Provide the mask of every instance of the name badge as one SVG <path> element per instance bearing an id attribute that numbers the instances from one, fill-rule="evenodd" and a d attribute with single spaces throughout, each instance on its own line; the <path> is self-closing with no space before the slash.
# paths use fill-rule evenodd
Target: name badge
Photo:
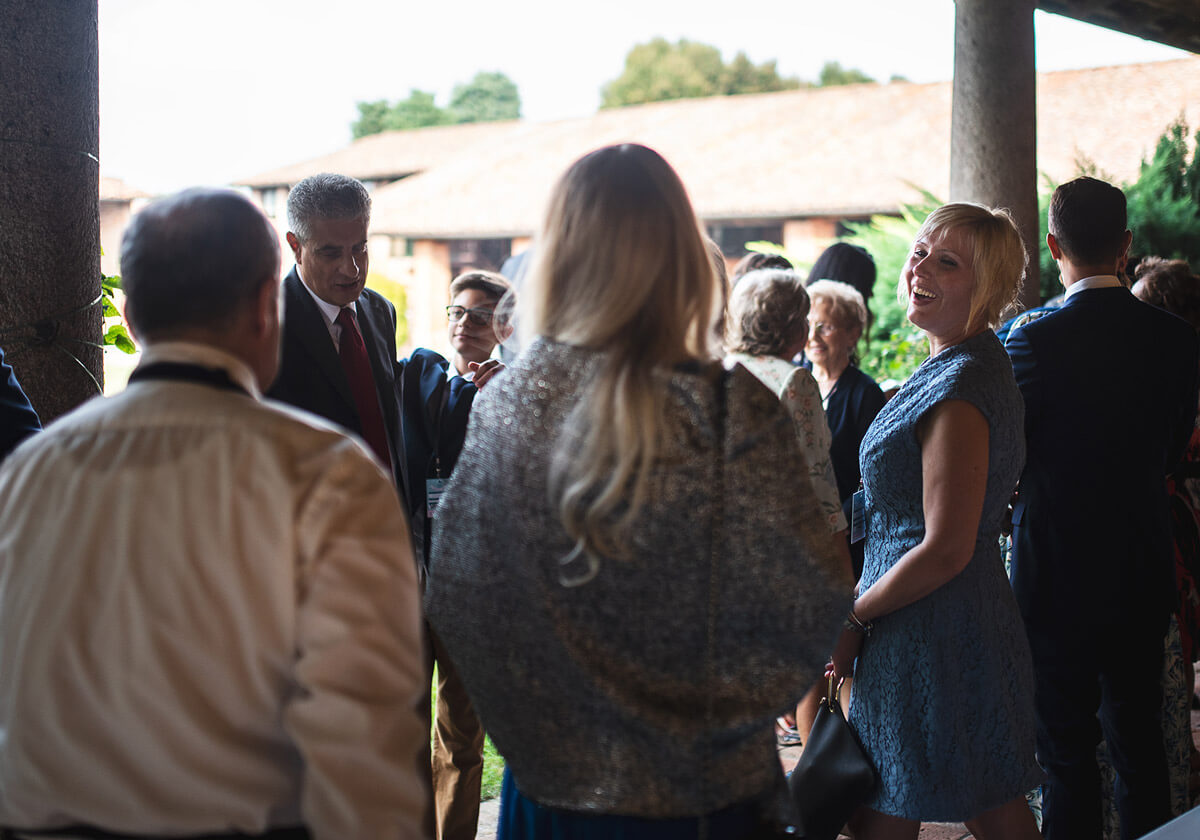
<path id="1" fill-rule="evenodd" d="M 865 538 L 866 530 L 866 519 L 865 490 L 861 489 L 852 495 L 852 506 L 850 536 L 851 543 L 857 543 Z"/>
<path id="2" fill-rule="evenodd" d="M 435 515 L 435 510 L 446 487 L 448 480 L 443 478 L 431 478 L 426 480 L 426 507 L 428 515 L 431 520 Z"/>

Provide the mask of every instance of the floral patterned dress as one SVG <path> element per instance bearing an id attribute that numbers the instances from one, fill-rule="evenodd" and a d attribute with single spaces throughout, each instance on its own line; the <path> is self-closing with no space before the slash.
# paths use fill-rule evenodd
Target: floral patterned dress
<path id="1" fill-rule="evenodd" d="M 827 524 L 833 533 L 846 529 L 847 525 L 839 498 L 835 476 L 830 456 L 831 434 L 816 381 L 807 369 L 793 365 L 790 361 L 775 357 L 731 353 L 726 356 L 727 367 L 739 363 L 773 391 L 780 399 L 793 421 L 802 451 L 809 466 L 809 478 Z"/>

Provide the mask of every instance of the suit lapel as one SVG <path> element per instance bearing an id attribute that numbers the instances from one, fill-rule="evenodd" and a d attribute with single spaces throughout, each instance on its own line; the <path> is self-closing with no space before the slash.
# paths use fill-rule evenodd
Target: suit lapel
<path id="1" fill-rule="evenodd" d="M 423 416 L 425 423 L 424 432 L 430 450 L 435 449 L 439 421 L 445 399 L 445 390 L 448 386 L 445 370 L 440 364 L 431 364 L 424 367 L 421 373 L 420 384 L 420 391 L 424 408 Z"/>
<path id="2" fill-rule="evenodd" d="M 328 380 L 346 404 L 354 408 L 354 399 L 324 318 L 294 269 L 286 276 L 284 284 L 286 296 L 285 318 L 288 325 L 288 333 L 294 337 L 312 360 L 315 371 Z"/>

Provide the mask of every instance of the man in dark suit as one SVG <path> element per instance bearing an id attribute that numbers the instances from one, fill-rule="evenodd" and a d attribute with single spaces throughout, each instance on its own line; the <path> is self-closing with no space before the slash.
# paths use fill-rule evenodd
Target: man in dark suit
<path id="1" fill-rule="evenodd" d="M 450 284 L 450 303 L 447 307 L 448 341 L 453 353 L 450 359 L 424 347 L 416 350 L 400 368 L 403 428 L 409 482 L 408 497 L 419 557 L 427 566 L 437 501 L 456 464 L 465 439 L 470 411 L 477 392 L 505 367 L 492 356 L 499 339 L 510 334 L 495 310 L 511 287 L 503 276 L 486 271 L 467 271 Z M 430 679 L 437 663 L 437 696 L 433 746 L 428 755 L 437 840 L 473 840 L 477 836 L 483 762 L 484 732 L 464 686 L 440 641 L 426 622 L 424 666 Z M 420 710 L 429 716 L 431 699 L 427 695 Z"/>
<path id="2" fill-rule="evenodd" d="M 1101 836 L 1100 783 L 1095 750 L 1103 733 L 1117 773 L 1116 796 L 1123 838 L 1139 837 L 1170 818 L 1167 770 L 1160 716 L 1164 634 L 1177 603 L 1165 476 L 1180 459 L 1193 426 L 1197 404 L 1198 352 L 1196 334 L 1184 321 L 1135 299 L 1119 279 L 1131 240 L 1122 191 L 1097 179 L 1081 178 L 1058 187 L 1050 204 L 1047 241 L 1067 291 L 1063 307 L 1012 331 L 1006 343 L 1026 407 L 1027 458 L 1014 508 L 1012 583 L 1026 625 L 1035 663 L 1039 761 L 1047 773 L 1043 829 L 1045 838 L 1093 838 Z"/>
<path id="3" fill-rule="evenodd" d="M 404 501 L 405 471 L 396 384 L 395 306 L 365 286 L 368 272 L 367 242 L 371 200 L 364 186 L 352 177 L 325 173 L 306 178 L 293 187 L 287 201 L 288 239 L 296 264 L 282 282 L 285 315 L 280 371 L 267 395 L 332 420 L 364 440 L 382 465 L 388 468 Z"/>

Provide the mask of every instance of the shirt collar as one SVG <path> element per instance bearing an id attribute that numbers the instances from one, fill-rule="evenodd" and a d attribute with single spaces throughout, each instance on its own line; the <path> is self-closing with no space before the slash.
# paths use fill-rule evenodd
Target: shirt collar
<path id="1" fill-rule="evenodd" d="M 235 383 L 241 387 L 255 399 L 260 400 L 261 394 L 253 371 L 244 361 L 233 355 L 210 345 L 179 341 L 166 341 L 145 344 L 138 367 L 160 362 L 191 364 L 225 371 Z"/>
<path id="2" fill-rule="evenodd" d="M 298 265 L 297 267 L 297 276 L 301 279 L 301 284 L 304 289 L 310 296 L 320 311 L 326 322 L 327 326 L 333 325 L 337 318 L 342 308 L 329 303 L 318 297 L 303 279 Z M 356 302 L 351 302 L 348 306 L 356 317 Z"/>
<path id="3" fill-rule="evenodd" d="M 1124 285 L 1118 277 L 1110 275 L 1097 275 L 1083 278 L 1071 284 L 1066 290 L 1065 295 L 1065 299 L 1069 299 L 1078 292 L 1090 289 L 1118 287 L 1123 287 Z"/>

